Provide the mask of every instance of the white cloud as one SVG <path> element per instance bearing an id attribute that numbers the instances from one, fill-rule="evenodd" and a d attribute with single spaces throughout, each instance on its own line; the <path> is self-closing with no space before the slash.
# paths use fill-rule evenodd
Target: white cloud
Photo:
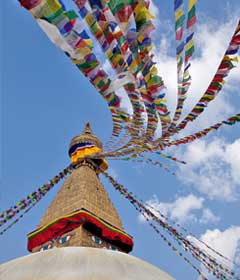
<path id="1" fill-rule="evenodd" d="M 234 226 L 229 228 L 224 231 L 220 231 L 219 229 L 211 230 L 207 230 L 206 233 L 201 236 L 201 241 L 202 239 L 205 243 L 210 244 L 216 250 L 230 259 L 233 260 L 235 259 L 235 255 L 237 247 L 238 247 L 238 243 L 240 240 L 240 227 Z"/>
<path id="2" fill-rule="evenodd" d="M 204 194 L 211 199 L 218 199 L 228 201 L 232 201 L 238 198 L 240 187 L 240 156 L 239 152 L 240 148 L 240 139 L 237 139 L 233 144 L 220 139 L 215 139 L 210 142 L 202 140 L 198 140 L 182 148 L 179 148 L 176 152 L 176 156 L 186 161 L 188 164 L 179 166 L 179 170 L 177 172 L 177 177 L 185 184 L 195 188 L 200 192 Z"/>
<path id="3" fill-rule="evenodd" d="M 227 230 L 222 231 L 218 229 L 211 230 L 207 230 L 200 238 L 203 242 L 207 244 L 213 249 L 221 254 L 233 262 L 238 263 L 238 261 L 240 257 L 239 251 L 240 247 L 240 226 L 232 226 L 226 229 Z M 206 247 L 203 243 L 201 243 L 193 237 L 189 236 L 189 239 L 193 242 L 199 247 L 203 249 L 220 262 L 231 269 L 234 269 L 233 264 L 227 260 L 221 257 L 210 249 Z M 207 274 L 205 270 L 203 269 L 204 274 Z"/>
<path id="4" fill-rule="evenodd" d="M 159 8 L 155 5 L 153 1 L 150 1 L 150 4 L 149 9 L 152 14 L 157 18 L 159 15 Z"/>
<path id="5" fill-rule="evenodd" d="M 220 221 L 220 217 L 216 216 L 209 208 L 205 208 L 204 210 L 203 208 L 202 216 L 199 221 L 199 222 L 203 224 L 214 223 L 214 224 Z"/>
<path id="6" fill-rule="evenodd" d="M 151 13 L 155 18 L 156 19 L 153 19 L 154 24 L 157 30 L 157 27 L 158 29 L 160 23 L 159 18 L 159 10 L 157 6 L 152 2 L 154 1 L 150 1 L 150 4 L 149 9 Z"/>
<path id="7" fill-rule="evenodd" d="M 132 114 L 133 112 L 133 111 L 130 99 L 129 99 L 125 90 L 123 89 L 125 88 L 121 88 L 117 90 L 116 89 L 115 94 L 120 97 L 121 103 L 121 105 L 120 106 L 123 111 L 129 114 Z"/>
<path id="8" fill-rule="evenodd" d="M 240 139 L 238 139 L 232 144 L 226 146 L 226 155 L 227 155 L 226 159 L 227 163 L 231 166 L 231 174 L 234 181 L 235 182 L 240 182 L 240 152 L 239 154 L 240 148 Z"/>
<path id="9" fill-rule="evenodd" d="M 210 222 L 215 223 L 219 221 L 219 218 L 214 215 L 210 209 L 204 207 L 204 200 L 202 197 L 198 197 L 192 194 L 185 196 L 177 197 L 175 201 L 167 203 L 159 201 L 155 194 L 152 199 L 148 200 L 146 203 L 147 206 L 150 206 L 149 209 L 154 212 L 155 215 L 159 216 L 158 211 L 172 220 L 182 223 L 191 222 L 198 222 L 206 224 Z M 142 223 L 144 221 L 144 217 L 139 214 L 139 219 Z"/>

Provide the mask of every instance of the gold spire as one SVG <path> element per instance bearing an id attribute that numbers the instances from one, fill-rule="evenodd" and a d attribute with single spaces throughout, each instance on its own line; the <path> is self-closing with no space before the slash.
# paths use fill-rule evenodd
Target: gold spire
<path id="1" fill-rule="evenodd" d="M 92 130 L 90 122 L 87 122 L 85 126 L 85 128 L 83 132 L 83 134 L 92 134 Z"/>
<path id="2" fill-rule="evenodd" d="M 86 143 L 88 142 L 95 145 L 97 147 L 101 149 L 102 149 L 102 143 L 98 137 L 92 133 L 92 129 L 90 124 L 91 123 L 87 122 L 84 129 L 82 134 L 75 136 L 71 141 L 70 145 L 69 150 L 75 145 L 81 143 Z"/>
<path id="3" fill-rule="evenodd" d="M 93 155 L 102 151 L 102 143 L 98 137 L 92 133 L 92 131 L 91 126 L 89 122 L 87 122 L 84 129 L 82 134 L 79 135 L 74 137 L 71 142 L 69 148 L 69 155 L 73 164 L 79 161 L 86 160 L 97 168 L 97 172 L 99 173 L 106 170 L 108 168 L 108 164 L 104 158 L 98 158 L 100 159 L 94 158 L 96 159 L 92 158 L 92 160 L 86 159 L 87 156 Z"/>

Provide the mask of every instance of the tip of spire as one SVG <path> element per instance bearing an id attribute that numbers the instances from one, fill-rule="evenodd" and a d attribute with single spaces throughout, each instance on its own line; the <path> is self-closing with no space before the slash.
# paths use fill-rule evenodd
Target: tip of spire
<path id="1" fill-rule="evenodd" d="M 92 134 L 92 130 L 90 122 L 87 122 L 84 129 L 83 133 L 86 134 Z"/>

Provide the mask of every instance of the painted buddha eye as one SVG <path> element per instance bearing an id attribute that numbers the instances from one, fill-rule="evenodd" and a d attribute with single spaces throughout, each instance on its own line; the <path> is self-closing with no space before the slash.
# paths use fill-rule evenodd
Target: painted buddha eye
<path id="1" fill-rule="evenodd" d="M 63 244 L 69 241 L 71 237 L 69 234 L 68 236 L 66 236 L 62 238 L 59 239 L 59 243 L 62 244 Z"/>
<path id="2" fill-rule="evenodd" d="M 48 244 L 44 246 L 40 249 L 40 251 L 44 251 L 49 249 L 52 248 L 52 244 Z"/>
<path id="3" fill-rule="evenodd" d="M 111 245 L 110 244 L 109 249 L 114 251 L 118 251 L 119 250 L 115 247 Z"/>
<path id="4" fill-rule="evenodd" d="M 97 244 L 102 244 L 102 240 L 99 238 L 95 236 L 92 236 L 92 240 Z"/>

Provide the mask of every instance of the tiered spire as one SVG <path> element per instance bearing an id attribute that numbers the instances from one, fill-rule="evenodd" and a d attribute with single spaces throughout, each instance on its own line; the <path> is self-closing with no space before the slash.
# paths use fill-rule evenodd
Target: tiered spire
<path id="1" fill-rule="evenodd" d="M 90 124 L 87 123 L 82 134 L 73 138 L 70 144 L 69 150 L 69 154 L 72 160 L 77 158 L 78 166 L 67 179 L 50 205 L 40 222 L 41 227 L 29 235 L 29 249 L 34 252 L 41 250 L 48 249 L 52 247 L 74 246 L 103 247 L 128 252 L 132 250 L 132 238 L 123 231 L 121 220 L 104 187 L 100 181 L 98 175 L 98 170 L 95 165 L 101 165 L 103 160 L 86 159 L 83 155 L 92 154 L 92 151 L 101 151 L 102 144 L 98 137 L 93 134 Z"/>

